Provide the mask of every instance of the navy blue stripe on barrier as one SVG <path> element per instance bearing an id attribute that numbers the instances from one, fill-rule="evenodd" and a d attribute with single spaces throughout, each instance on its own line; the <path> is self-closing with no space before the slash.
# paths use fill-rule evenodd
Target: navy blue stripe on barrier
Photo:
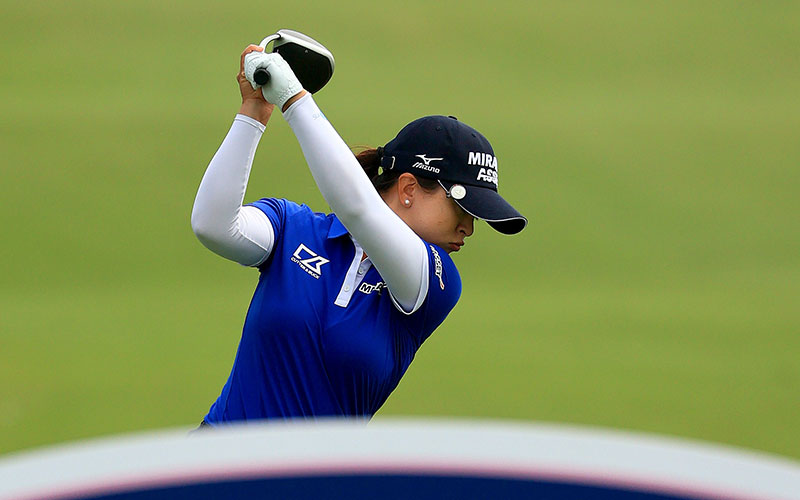
<path id="1" fill-rule="evenodd" d="M 348 475 L 236 480 L 221 482 L 190 484 L 97 496 L 75 497 L 69 500 L 213 500 L 223 498 L 235 500 L 276 499 L 316 500 L 322 498 L 336 500 L 373 500 L 377 498 L 388 500 L 413 498 L 420 500 L 471 499 L 495 499 L 518 500 L 534 498 L 544 500 L 705 500 L 702 496 L 676 496 L 638 490 L 544 481 L 475 477 L 423 475 Z"/>

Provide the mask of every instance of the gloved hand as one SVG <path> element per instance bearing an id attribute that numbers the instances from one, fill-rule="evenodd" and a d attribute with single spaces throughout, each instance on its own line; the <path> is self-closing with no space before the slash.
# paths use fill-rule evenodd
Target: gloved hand
<path id="1" fill-rule="evenodd" d="M 256 69 L 263 68 L 269 72 L 270 78 L 266 85 L 261 86 L 262 94 L 266 100 L 282 109 L 288 100 L 303 90 L 302 86 L 289 65 L 279 53 L 251 52 L 244 57 L 244 73 L 254 90 L 260 86 L 254 82 L 254 74 Z"/>

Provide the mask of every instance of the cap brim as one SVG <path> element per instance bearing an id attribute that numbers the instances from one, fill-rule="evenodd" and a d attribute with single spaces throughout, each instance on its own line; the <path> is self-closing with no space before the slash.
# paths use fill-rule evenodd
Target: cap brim
<path id="1" fill-rule="evenodd" d="M 504 234 L 516 234 L 523 230 L 527 224 L 528 220 L 506 201 L 495 191 L 491 189 L 469 185 L 465 185 L 466 194 L 462 199 L 453 199 L 464 211 L 477 218 L 485 221 L 496 230 Z M 447 192 L 457 183 L 439 180 L 439 182 Z"/>

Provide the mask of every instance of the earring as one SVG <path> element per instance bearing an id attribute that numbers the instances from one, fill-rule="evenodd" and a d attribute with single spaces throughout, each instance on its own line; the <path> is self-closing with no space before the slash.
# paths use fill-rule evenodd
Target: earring
<path id="1" fill-rule="evenodd" d="M 404 203 L 406 206 L 410 206 L 410 202 L 411 204 L 410 200 L 406 199 L 405 201 L 404 199 Z"/>

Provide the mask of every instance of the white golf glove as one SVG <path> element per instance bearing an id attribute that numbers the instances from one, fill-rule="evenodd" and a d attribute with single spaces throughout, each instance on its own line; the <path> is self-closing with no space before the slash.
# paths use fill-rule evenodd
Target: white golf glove
<path id="1" fill-rule="evenodd" d="M 302 86 L 289 65 L 279 53 L 251 52 L 245 56 L 244 65 L 244 74 L 255 90 L 260 86 L 254 82 L 254 74 L 256 69 L 263 68 L 269 72 L 270 78 L 266 85 L 261 86 L 262 94 L 267 101 L 277 106 L 282 110 L 284 105 L 289 99 L 303 90 Z"/>

